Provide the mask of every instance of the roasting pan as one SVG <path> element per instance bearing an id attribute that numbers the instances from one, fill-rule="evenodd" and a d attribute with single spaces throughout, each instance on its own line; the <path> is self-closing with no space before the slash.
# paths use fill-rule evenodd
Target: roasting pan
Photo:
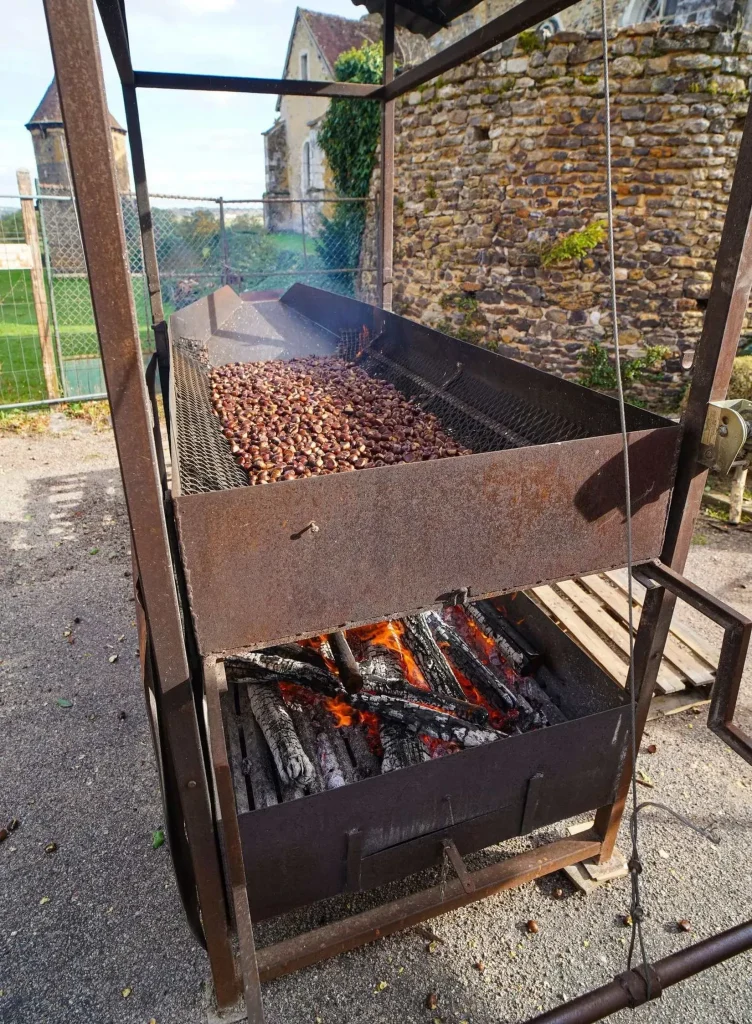
<path id="1" fill-rule="evenodd" d="M 622 566 L 625 562 L 623 466 L 617 402 L 609 397 L 359 301 L 296 283 L 280 299 L 246 303 L 227 286 L 172 315 L 170 322 L 170 401 L 173 496 L 181 556 L 198 647 L 202 655 L 259 647 L 437 607 L 461 593 L 477 599 Z M 430 409 L 454 435 L 477 454 L 436 461 L 396 465 L 253 487 L 247 485 L 211 410 L 207 370 L 222 363 L 332 353 L 354 337 L 369 339 L 362 365 Z M 634 561 L 638 564 L 660 555 L 677 449 L 678 426 L 664 418 L 628 405 L 627 416 L 631 459 Z"/>

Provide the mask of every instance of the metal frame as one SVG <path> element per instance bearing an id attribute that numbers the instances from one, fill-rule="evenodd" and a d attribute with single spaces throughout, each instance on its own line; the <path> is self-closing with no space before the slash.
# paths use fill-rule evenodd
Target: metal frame
<path id="1" fill-rule="evenodd" d="M 189 856 L 219 1005 L 228 1005 L 239 995 L 239 983 L 230 944 L 230 916 L 224 893 L 232 892 L 251 1022 L 264 1019 L 254 964 L 258 960 L 263 978 L 280 972 L 270 953 L 253 954 L 250 918 L 245 912 L 233 852 L 227 860 L 230 886 L 226 886 L 207 764 L 219 773 L 218 795 L 225 839 L 232 836 L 234 814 L 229 799 L 221 739 L 216 732 L 216 696 L 211 679 L 202 680 L 189 625 L 183 617 L 179 592 L 180 563 L 172 543 L 172 510 L 161 488 L 127 266 L 92 0 L 44 0 L 96 319 L 144 609 L 144 632 L 154 656 L 157 727 L 171 776 L 166 801 L 176 801 L 187 835 Z M 394 2 L 385 0 L 385 83 L 379 86 L 133 71 L 123 0 L 96 0 L 124 91 L 154 328 L 163 326 L 136 93 L 137 88 L 175 88 L 377 99 L 384 103 L 379 293 L 385 306 L 391 302 L 393 101 L 406 92 L 572 5 L 570 0 L 526 0 L 427 61 L 390 81 Z M 707 472 L 697 461 L 707 402 L 724 398 L 752 281 L 752 118 L 748 113 L 682 429 L 682 442 L 661 562 L 678 574 L 684 566 Z M 291 969 L 314 960 L 344 949 L 590 856 L 610 859 L 622 815 L 633 766 L 626 764 L 617 801 L 597 812 L 595 838 L 553 844 L 507 862 L 503 870 L 476 879 L 472 895 L 460 883 L 449 883 L 443 893 L 430 890 L 317 933 L 319 937 L 295 940 L 283 958 Z M 639 734 L 643 730 L 675 601 L 676 579 L 663 573 L 647 595 L 636 642 L 635 667 L 639 690 L 637 714 Z M 735 735 L 731 722 L 733 687 L 717 706 L 714 724 Z M 204 690 L 209 708 L 209 750 L 200 708 Z M 546 1020 L 597 1020 L 580 1011 L 572 1016 L 549 1016 Z M 736 942 L 730 953 L 748 946 Z"/>

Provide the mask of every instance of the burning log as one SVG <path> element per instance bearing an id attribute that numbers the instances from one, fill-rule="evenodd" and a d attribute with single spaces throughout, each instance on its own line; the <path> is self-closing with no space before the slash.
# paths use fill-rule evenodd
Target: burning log
<path id="1" fill-rule="evenodd" d="M 446 696 L 430 691 L 425 691 L 402 680 L 381 680 L 377 677 L 366 676 L 365 681 L 368 691 L 375 693 L 388 693 L 412 702 L 430 705 L 438 710 L 447 712 L 472 724 L 482 726 L 486 725 L 488 721 L 488 711 L 479 705 L 470 702 L 465 699 L 458 699 L 454 697 Z"/>
<path id="2" fill-rule="evenodd" d="M 456 631 L 449 626 L 437 613 L 429 612 L 428 622 L 438 638 L 448 644 L 450 656 L 464 676 L 485 696 L 503 710 L 519 710 L 518 700 L 512 690 L 485 665 Z"/>
<path id="3" fill-rule="evenodd" d="M 317 745 L 317 752 L 323 775 L 325 789 L 329 790 L 343 787 L 347 782 L 343 771 L 328 735 L 321 731 L 316 737 Z"/>
<path id="4" fill-rule="evenodd" d="M 365 690 L 349 696 L 349 702 L 357 709 L 375 713 L 381 717 L 397 722 L 413 732 L 421 732 L 439 739 L 447 741 L 454 740 L 462 743 L 467 746 L 475 746 L 498 739 L 499 733 L 492 729 L 475 727 L 455 716 L 392 694 L 374 693 Z"/>
<path id="5" fill-rule="evenodd" d="M 380 767 L 378 759 L 371 749 L 364 733 L 360 726 L 349 725 L 337 731 L 343 734 L 343 739 L 350 753 L 352 761 L 355 765 L 355 771 L 357 778 L 362 779 L 372 777 L 380 773 Z"/>
<path id="6" fill-rule="evenodd" d="M 288 643 L 266 648 L 260 653 L 268 655 L 275 655 L 293 660 L 297 662 L 302 662 L 328 672 L 324 653 L 311 646 L 295 643 Z"/>
<path id="7" fill-rule="evenodd" d="M 426 612 L 413 616 L 409 616 L 402 620 L 405 628 L 407 643 L 432 691 L 439 694 L 464 700 L 464 693 L 451 668 L 435 639 L 428 624 L 428 618 Z"/>
<path id="8" fill-rule="evenodd" d="M 408 732 L 398 724 L 389 722 L 382 722 L 380 728 L 380 736 L 383 749 L 383 755 L 380 772 L 385 773 L 420 763 L 430 759 L 430 755 L 415 733 Z"/>
<path id="9" fill-rule="evenodd" d="M 291 717 L 277 686 L 273 684 L 263 683 L 248 684 L 248 697 L 251 710 L 267 742 L 279 777 L 284 785 L 297 787 L 307 790 L 314 784 L 316 777 L 314 769 L 302 746 L 294 727 Z"/>
<path id="10" fill-rule="evenodd" d="M 467 610 L 481 628 L 493 638 L 500 650 L 520 672 L 531 674 L 541 663 L 541 655 L 519 631 L 498 610 L 491 601 L 481 601 L 474 605 L 469 605 Z"/>
<path id="11" fill-rule="evenodd" d="M 257 722 L 250 709 L 247 694 L 244 687 L 239 687 L 238 691 L 240 715 L 245 746 L 245 756 L 242 762 L 242 772 L 247 777 L 253 801 L 254 809 L 258 809 L 276 805 L 279 801 L 275 780 L 274 768 L 270 752 Z"/>
<path id="12" fill-rule="evenodd" d="M 318 707 L 314 715 L 314 731 L 316 735 L 319 758 L 327 788 L 335 788 L 339 785 L 346 784 L 356 781 L 356 773 L 354 769 L 351 756 L 342 734 L 342 730 L 333 724 L 329 714 Z M 342 776 L 343 782 L 335 785 L 335 775 Z M 360 728 L 356 730 L 362 735 Z"/>
<path id="13" fill-rule="evenodd" d="M 303 685 L 327 696 L 337 696 L 344 692 L 337 678 L 326 669 L 319 668 L 312 664 L 265 652 L 234 656 L 228 660 L 235 670 L 240 669 L 243 674 L 241 681 L 251 683 L 271 683 L 282 681 Z"/>
<path id="14" fill-rule="evenodd" d="M 356 692 L 362 688 L 363 682 L 360 668 L 347 641 L 345 634 L 341 631 L 335 631 L 329 638 L 330 643 L 341 681 L 348 692 Z"/>

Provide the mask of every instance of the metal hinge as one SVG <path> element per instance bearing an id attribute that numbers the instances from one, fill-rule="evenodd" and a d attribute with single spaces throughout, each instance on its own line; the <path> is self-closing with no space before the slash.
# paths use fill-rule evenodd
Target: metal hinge
<path id="1" fill-rule="evenodd" d="M 745 399 L 732 399 L 709 403 L 701 441 L 701 449 L 698 461 L 703 465 L 722 473 L 728 473 L 736 465 L 748 463 L 752 452 L 752 402 Z"/>

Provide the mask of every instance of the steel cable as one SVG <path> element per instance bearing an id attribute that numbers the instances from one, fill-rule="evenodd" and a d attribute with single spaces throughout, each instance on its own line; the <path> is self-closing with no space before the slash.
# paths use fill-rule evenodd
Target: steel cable
<path id="1" fill-rule="evenodd" d="M 630 820 L 631 856 L 629 862 L 631 885 L 631 908 L 632 930 L 628 956 L 628 970 L 632 967 L 635 945 L 639 943 L 647 989 L 647 998 L 651 998 L 650 973 L 642 926 L 644 916 L 640 891 L 640 877 L 642 870 L 639 852 L 638 817 L 636 811 L 638 804 L 636 773 L 637 755 L 636 691 L 634 661 L 633 584 L 632 574 L 633 560 L 631 494 L 628 433 L 626 424 L 625 403 L 621 367 L 616 288 L 612 175 L 611 115 L 609 71 L 609 47 L 606 0 L 601 0 L 601 31 L 604 71 L 607 217 L 608 249 L 613 342 L 624 469 L 626 538 L 628 594 L 629 669 L 628 676 L 630 703 L 630 734 L 632 770 L 631 789 L 633 811 Z"/>

